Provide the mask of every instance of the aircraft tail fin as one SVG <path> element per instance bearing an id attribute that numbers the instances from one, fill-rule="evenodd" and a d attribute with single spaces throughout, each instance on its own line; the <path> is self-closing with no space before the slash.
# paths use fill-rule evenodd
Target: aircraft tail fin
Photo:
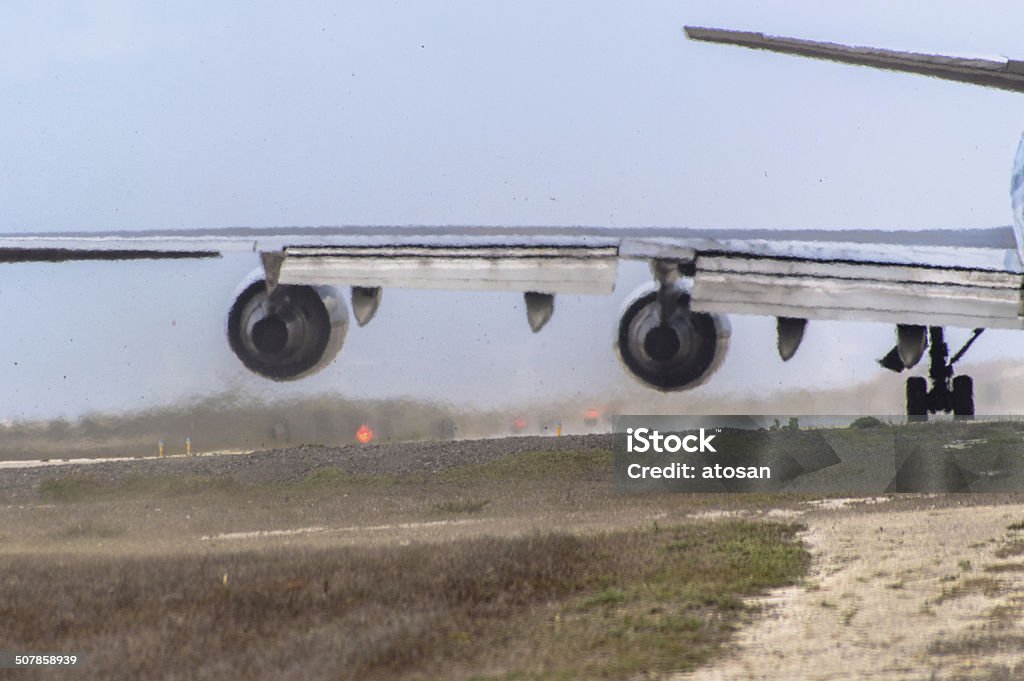
<path id="1" fill-rule="evenodd" d="M 688 38 L 695 40 L 736 45 L 745 47 L 889 70 L 912 73 L 1017 92 L 1024 92 L 1024 61 L 1003 59 L 997 60 L 948 56 L 847 45 L 768 35 L 762 33 L 687 26 L 684 30 Z"/>

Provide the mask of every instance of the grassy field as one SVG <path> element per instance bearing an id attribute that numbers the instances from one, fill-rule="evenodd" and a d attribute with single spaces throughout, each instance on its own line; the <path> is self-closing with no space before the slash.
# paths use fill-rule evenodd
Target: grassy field
<path id="1" fill-rule="evenodd" d="M 39 556 L 0 556 L 0 637 L 7 649 L 77 652 L 85 657 L 85 665 L 67 673 L 77 679 L 140 678 L 564 679 L 619 678 L 691 668 L 712 656 L 748 611 L 740 598 L 800 579 L 809 561 L 791 525 L 721 522 L 584 535 L 556 532 L 380 547 L 353 547 L 227 552 L 211 555 L 129 557 L 93 555 L 40 560 Z M 103 536 L 108 530 L 83 524 L 81 536 Z M 52 672 L 20 672 L 18 678 L 51 678 Z"/>
<path id="2" fill-rule="evenodd" d="M 742 599 L 770 588 L 800 581 L 810 562 L 793 525 L 734 521 L 698 522 L 686 518 L 711 502 L 695 495 L 625 496 L 612 491 L 609 450 L 527 451 L 482 463 L 400 475 L 356 475 L 329 464 L 289 481 L 243 482 L 229 475 L 133 475 L 112 479 L 88 473 L 46 475 L 36 486 L 36 499 L 9 504 L 0 531 L 0 635 L 6 650 L 72 652 L 85 656 L 84 665 L 63 674 L 74 679 L 278 679 L 285 678 L 510 680 L 647 677 L 694 667 L 722 652 L 730 633 L 754 612 Z M 246 540 L 217 540 L 218 533 L 310 527 L 341 528 L 333 533 Z M 53 670 L 17 670 L 17 679 L 54 678 Z M 758 503 L 751 494 L 741 504 Z"/>

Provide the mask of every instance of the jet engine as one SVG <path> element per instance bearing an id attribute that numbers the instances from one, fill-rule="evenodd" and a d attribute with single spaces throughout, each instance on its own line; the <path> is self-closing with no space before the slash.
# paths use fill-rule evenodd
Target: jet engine
<path id="1" fill-rule="evenodd" d="M 348 325 L 348 309 L 336 290 L 329 287 L 298 285 L 279 285 L 269 294 L 264 280 L 260 279 L 241 287 L 228 316 L 227 335 L 232 350 L 248 369 L 267 378 L 278 381 L 295 380 L 318 372 L 334 359 L 342 347 Z"/>
<path id="2" fill-rule="evenodd" d="M 627 302 L 618 327 L 616 347 L 621 361 L 631 374 L 646 385 L 662 391 L 674 391 L 694 388 L 704 383 L 719 367 L 728 349 L 731 328 L 726 317 L 715 314 L 694 312 L 689 309 L 690 296 L 687 289 L 674 285 L 658 287 L 648 285 L 643 287 Z"/>

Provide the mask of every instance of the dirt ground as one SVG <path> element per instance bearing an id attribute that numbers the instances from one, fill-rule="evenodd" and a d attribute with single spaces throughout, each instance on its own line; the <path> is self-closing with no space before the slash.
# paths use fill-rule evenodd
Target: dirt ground
<path id="1" fill-rule="evenodd" d="M 964 499 L 932 497 L 916 501 L 917 508 L 903 508 L 883 498 L 864 501 L 815 504 L 797 515 L 809 528 L 805 535 L 815 560 L 808 585 L 783 589 L 764 600 L 765 617 L 738 632 L 732 653 L 716 664 L 678 678 L 693 681 L 784 679 L 830 680 L 839 679 L 1024 679 L 1024 562 L 1024 533 L 1017 529 L 1024 517 L 1024 504 L 948 506 Z"/>

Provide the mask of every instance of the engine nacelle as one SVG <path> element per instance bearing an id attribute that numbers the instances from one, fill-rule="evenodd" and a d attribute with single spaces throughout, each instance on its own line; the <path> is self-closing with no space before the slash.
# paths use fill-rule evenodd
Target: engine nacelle
<path id="1" fill-rule="evenodd" d="M 689 291 L 684 288 L 672 288 L 668 293 L 672 298 L 666 301 L 659 300 L 658 285 L 645 285 L 635 292 L 625 306 L 618 328 L 616 348 L 622 363 L 633 376 L 646 385 L 662 391 L 674 391 L 694 388 L 704 383 L 720 366 L 728 350 L 731 328 L 726 317 L 715 314 L 691 312 L 689 308 Z M 662 310 L 667 311 L 667 319 L 662 320 Z"/>
<path id="2" fill-rule="evenodd" d="M 297 285 L 278 285 L 269 296 L 263 279 L 243 283 L 228 316 L 227 335 L 232 350 L 248 369 L 269 379 L 280 381 L 295 380 L 320 371 L 335 358 L 342 347 L 348 326 L 348 309 L 336 290 L 329 287 Z"/>

